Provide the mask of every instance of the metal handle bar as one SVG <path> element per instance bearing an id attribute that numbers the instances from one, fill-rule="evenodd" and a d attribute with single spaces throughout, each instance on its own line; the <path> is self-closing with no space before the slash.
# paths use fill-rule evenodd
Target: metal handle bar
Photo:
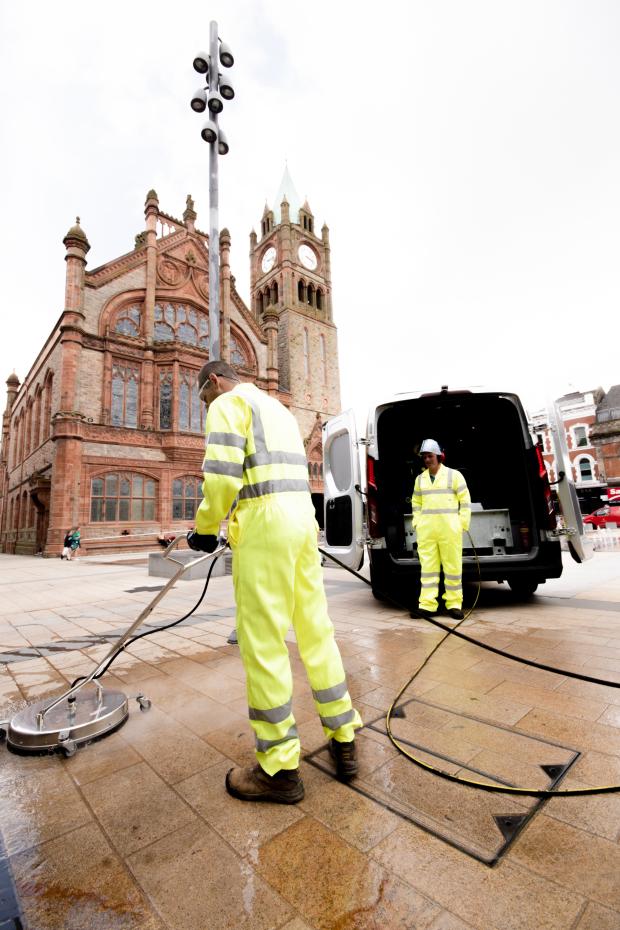
<path id="1" fill-rule="evenodd" d="M 163 557 L 179 566 L 175 573 L 161 590 L 143 610 L 135 621 L 121 636 L 92 672 L 81 681 L 59 697 L 37 714 L 37 724 L 41 729 L 45 715 L 59 704 L 93 680 L 106 665 L 108 661 L 119 653 L 126 642 L 153 610 L 174 584 L 187 570 L 194 567 L 207 559 L 216 559 L 228 546 L 227 540 L 222 540 L 221 544 L 211 553 L 206 553 L 191 561 L 186 563 L 170 557 L 170 553 L 176 548 L 182 540 L 187 539 L 187 534 L 181 534 L 172 541 L 163 553 Z"/>

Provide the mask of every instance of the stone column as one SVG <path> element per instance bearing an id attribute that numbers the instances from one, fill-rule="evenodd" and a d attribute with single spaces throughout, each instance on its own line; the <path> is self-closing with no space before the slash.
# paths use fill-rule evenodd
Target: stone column
<path id="1" fill-rule="evenodd" d="M 257 297 L 255 289 L 255 284 L 257 276 L 257 257 L 256 253 L 257 239 L 257 234 L 253 228 L 250 234 L 250 284 L 251 306 L 251 310 L 255 318 L 258 319 L 258 315 Z"/>
<path id="2" fill-rule="evenodd" d="M 63 241 L 66 248 L 66 278 L 65 307 L 60 326 L 61 363 L 60 380 L 60 409 L 54 413 L 51 439 L 55 442 L 50 500 L 50 518 L 45 551 L 45 555 L 56 555 L 61 551 L 64 535 L 69 527 L 78 523 L 80 501 L 82 444 L 84 428 L 77 390 L 85 316 L 83 310 L 84 278 L 86 259 L 90 246 L 77 218 L 76 223 L 69 231 Z"/>
<path id="3" fill-rule="evenodd" d="M 153 429 L 154 419 L 154 375 L 153 352 L 151 349 L 147 349 L 144 354 L 144 360 L 142 366 L 142 381 L 140 393 L 140 402 L 141 408 L 139 425 L 146 429 Z"/>
<path id="4" fill-rule="evenodd" d="M 325 317 L 327 321 L 332 322 L 332 306 L 331 283 L 331 266 L 329 236 L 329 228 L 325 223 L 322 228 L 323 254 L 323 259 L 324 277 L 326 285 L 325 302 Z"/>
<path id="5" fill-rule="evenodd" d="M 278 349 L 277 345 L 278 329 L 278 313 L 275 307 L 272 305 L 264 310 L 264 328 L 267 338 L 267 390 L 269 394 L 278 394 Z"/>
<path id="6" fill-rule="evenodd" d="M 146 284 L 143 320 L 144 331 L 143 335 L 148 345 L 153 343 L 155 297 L 156 293 L 157 257 L 156 237 L 157 233 L 157 221 L 159 209 L 159 202 L 155 190 L 150 190 L 147 195 L 145 206 L 147 257 Z"/>

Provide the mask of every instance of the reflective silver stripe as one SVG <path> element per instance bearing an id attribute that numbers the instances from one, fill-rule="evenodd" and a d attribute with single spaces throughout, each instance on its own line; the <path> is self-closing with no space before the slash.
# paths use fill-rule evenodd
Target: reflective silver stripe
<path id="1" fill-rule="evenodd" d="M 243 464 L 245 469 L 253 468 L 264 465 L 279 464 L 284 464 L 299 465 L 307 467 L 307 459 L 305 455 L 298 453 L 293 453 L 278 451 L 257 453 L 253 455 L 246 456 Z"/>
<path id="2" fill-rule="evenodd" d="M 422 572 L 420 573 L 420 577 L 429 577 L 438 578 L 439 576 L 439 571 L 434 571 L 436 572 Z"/>
<path id="3" fill-rule="evenodd" d="M 222 432 L 210 432 L 206 438 L 206 445 L 213 444 L 244 449 L 246 444 L 246 438 L 237 434 Z"/>
<path id="4" fill-rule="evenodd" d="M 463 510 L 471 510 L 471 505 L 468 503 L 463 503 L 460 505 L 460 509 Z"/>
<path id="5" fill-rule="evenodd" d="M 309 481 L 298 479 L 276 479 L 243 486 L 239 495 L 240 500 L 251 498 L 255 498 L 266 495 L 287 492 L 310 492 Z"/>
<path id="6" fill-rule="evenodd" d="M 448 590 L 462 590 L 462 585 L 460 584 L 451 584 L 445 583 L 445 589 Z"/>
<path id="7" fill-rule="evenodd" d="M 239 478 L 243 478 L 243 467 L 241 463 L 228 462 L 217 460 L 210 460 L 204 459 L 202 466 L 203 473 L 225 475 Z"/>
<path id="8" fill-rule="evenodd" d="M 341 726 L 347 723 L 352 722 L 355 718 L 355 711 L 353 708 L 339 715 L 327 717 L 320 716 L 320 720 L 323 726 L 327 727 L 332 730 L 336 730 Z"/>
<path id="9" fill-rule="evenodd" d="M 426 588 L 430 589 L 435 588 L 438 586 L 438 578 L 436 581 L 432 582 L 425 583 L 421 583 L 420 587 L 422 588 Z"/>
<path id="10" fill-rule="evenodd" d="M 298 732 L 296 726 L 292 726 L 284 737 L 272 740 L 266 740 L 256 737 L 256 749 L 260 752 L 266 752 L 272 747 L 293 739 L 298 739 Z"/>
<path id="11" fill-rule="evenodd" d="M 467 488 L 466 484 L 463 484 L 458 486 L 455 493 L 461 493 L 467 490 Z"/>
<path id="12" fill-rule="evenodd" d="M 312 689 L 312 693 L 315 700 L 320 703 L 327 703 L 344 697 L 348 692 L 346 681 L 344 681 L 330 688 L 316 690 Z"/>
<path id="13" fill-rule="evenodd" d="M 252 412 L 252 428 L 256 453 L 267 451 L 265 435 L 259 408 L 255 401 L 242 395 L 249 405 Z"/>
<path id="14" fill-rule="evenodd" d="M 436 509 L 428 509 L 424 511 L 424 516 L 439 514 L 458 514 L 458 508 L 438 508 Z"/>
<path id="15" fill-rule="evenodd" d="M 445 579 L 454 580 L 460 581 L 462 576 L 459 572 L 459 574 L 449 574 L 444 572 L 444 577 Z"/>
<path id="16" fill-rule="evenodd" d="M 453 473 L 452 469 L 447 469 L 447 486 L 451 489 L 452 489 L 453 481 Z"/>
<path id="17" fill-rule="evenodd" d="M 248 709 L 250 720 L 256 720 L 268 722 L 274 724 L 280 723 L 291 715 L 292 703 L 291 699 L 287 703 L 278 707 L 269 709 L 259 709 L 249 706 Z"/>
<path id="18" fill-rule="evenodd" d="M 413 505 L 413 511 L 421 511 L 422 507 L 421 505 Z"/>
<path id="19" fill-rule="evenodd" d="M 438 489 L 432 488 L 434 489 L 420 490 L 419 493 L 421 495 L 426 495 L 449 494 L 454 494 L 455 492 L 450 488 L 443 489 L 439 488 Z"/>

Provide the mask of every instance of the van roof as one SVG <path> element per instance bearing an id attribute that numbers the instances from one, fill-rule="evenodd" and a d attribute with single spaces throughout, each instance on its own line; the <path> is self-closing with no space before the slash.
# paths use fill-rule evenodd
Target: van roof
<path id="1" fill-rule="evenodd" d="M 513 390 L 507 390 L 496 385 L 466 385 L 448 386 L 439 385 L 429 387 L 423 390 L 396 393 L 386 398 L 376 405 L 378 407 L 404 400 L 408 400 L 417 399 L 424 396 L 437 396 L 444 392 L 450 395 L 462 393 L 473 393 L 477 394 L 488 393 L 504 394 L 511 396 L 519 397 L 518 392 Z"/>

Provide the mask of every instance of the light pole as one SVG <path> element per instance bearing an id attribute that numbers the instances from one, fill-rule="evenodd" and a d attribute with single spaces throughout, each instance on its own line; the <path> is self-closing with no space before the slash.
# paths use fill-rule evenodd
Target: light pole
<path id="1" fill-rule="evenodd" d="M 232 100 L 235 95 L 232 82 L 219 71 L 220 64 L 225 68 L 231 68 L 234 63 L 232 52 L 219 38 L 217 22 L 210 22 L 209 54 L 202 52 L 194 57 L 193 68 L 205 78 L 206 86 L 198 89 L 190 101 L 193 111 L 201 113 L 208 109 L 209 119 L 201 131 L 202 138 L 209 143 L 209 348 L 209 361 L 220 359 L 220 298 L 219 275 L 218 184 L 218 156 L 227 154 L 229 147 L 225 136 L 218 124 L 218 117 L 223 109 L 225 100 Z"/>

